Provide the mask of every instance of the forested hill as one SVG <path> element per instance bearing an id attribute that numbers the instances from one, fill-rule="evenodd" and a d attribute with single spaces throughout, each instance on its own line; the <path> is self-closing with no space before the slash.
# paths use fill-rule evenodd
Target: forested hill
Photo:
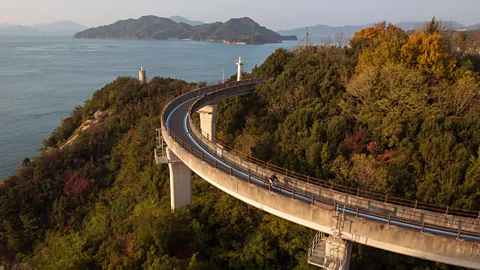
<path id="1" fill-rule="evenodd" d="M 305 267 L 307 262 L 306 251 L 313 235 L 312 231 L 262 212 L 227 195 L 196 176 L 193 180 L 193 205 L 171 213 L 170 207 L 168 166 L 155 165 L 154 154 L 156 129 L 160 127 L 160 113 L 164 105 L 174 97 L 202 85 L 165 78 L 154 77 L 146 86 L 131 78 L 119 78 L 98 91 L 81 107 L 77 107 L 50 136 L 44 143 L 45 147 L 36 158 L 24 160 L 17 172 L 0 183 L 0 268 L 20 267 L 24 269 L 190 269 L 217 269 L 294 268 L 299 265 Z"/>
<path id="2" fill-rule="evenodd" d="M 144 16 L 136 20 L 134 19 L 123 20 L 110 25 L 93 28 L 80 32 L 74 35 L 75 38 L 105 38 L 128 39 L 188 39 L 202 41 L 221 41 L 235 43 L 257 44 L 270 43 L 278 43 L 284 40 L 296 40 L 296 36 L 282 36 L 273 31 L 261 26 L 250 18 L 246 18 L 232 19 L 224 23 L 219 22 L 194 26 L 182 22 L 178 23 L 170 19 L 153 16 Z"/>
<path id="3" fill-rule="evenodd" d="M 219 104 L 218 137 L 244 152 L 289 169 L 354 187 L 385 192 L 399 197 L 479 211 L 480 201 L 480 123 L 479 56 L 459 45 L 465 40 L 460 36 L 444 37 L 433 22 L 427 29 L 410 35 L 395 26 L 381 24 L 358 32 L 352 40 L 349 48 L 327 47 L 305 47 L 290 51 L 279 49 L 245 78 L 260 77 L 270 79 L 250 96 L 228 100 Z M 145 86 L 131 78 L 119 78 L 98 91 L 81 107 L 77 107 L 50 136 L 37 157 L 24 160 L 17 172 L 0 183 L 0 266 L 43 269 L 309 269 L 306 253 L 316 232 L 255 209 L 227 195 L 196 176 L 193 181 L 193 204 L 171 213 L 170 208 L 168 167 L 155 165 L 153 150 L 155 146 L 155 129 L 160 127 L 161 108 L 172 98 L 200 86 L 173 79 L 155 77 Z M 351 269 L 449 269 L 446 265 L 432 263 L 354 244 Z"/>
<path id="4" fill-rule="evenodd" d="M 252 76 L 272 78 L 258 89 L 254 95 L 245 98 L 226 101 L 219 106 L 219 114 L 223 116 L 218 125 L 218 137 L 246 153 L 292 170 L 322 179 L 333 179 L 338 183 L 372 191 L 383 192 L 408 199 L 480 211 L 480 91 L 478 41 L 467 43 L 463 33 L 448 33 L 448 38 L 444 37 L 437 22 L 432 21 L 425 30 L 408 34 L 397 26 L 381 24 L 358 31 L 351 41 L 350 48 L 307 47 L 302 50 L 291 51 L 281 50 L 270 56 L 263 65 L 253 70 Z"/>

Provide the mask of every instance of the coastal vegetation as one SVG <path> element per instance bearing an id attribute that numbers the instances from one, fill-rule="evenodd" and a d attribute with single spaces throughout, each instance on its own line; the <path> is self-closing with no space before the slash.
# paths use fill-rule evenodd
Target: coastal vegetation
<path id="1" fill-rule="evenodd" d="M 477 129 L 480 125 L 478 53 L 471 54 L 455 45 L 456 40 L 445 38 L 434 20 L 425 30 L 409 34 L 397 27 L 383 23 L 357 32 L 350 43 L 350 48 L 309 46 L 295 51 L 279 50 L 268 58 L 263 65 L 252 70 L 252 77 L 270 77 L 268 82 L 257 89 L 253 96 L 223 101 L 219 107 L 220 115 L 218 137 L 242 151 L 285 168 L 322 179 L 334 179 L 338 183 L 415 200 L 478 211 L 480 203 L 480 183 L 477 173 L 480 139 Z"/>
<path id="2" fill-rule="evenodd" d="M 379 24 L 357 32 L 348 47 L 305 46 L 291 51 L 280 49 L 245 77 L 270 79 L 251 95 L 220 102 L 217 123 L 217 137 L 241 151 L 277 165 L 322 179 L 330 179 L 345 185 L 384 192 L 400 197 L 478 211 L 480 203 L 480 177 L 479 60 L 470 43 L 463 47 L 457 45 L 458 39 L 439 30 L 435 20 L 423 31 L 408 33 L 393 25 Z M 306 254 L 315 232 L 256 209 L 227 195 L 195 175 L 193 181 L 193 204 L 171 213 L 170 209 L 168 167 L 155 165 L 153 150 L 155 146 L 155 129 L 160 127 L 160 110 L 172 98 L 203 85 L 167 78 L 154 77 L 148 84 L 140 84 L 136 79 L 121 77 L 99 90 L 82 106 L 77 107 L 48 138 L 37 156 L 23 161 L 18 171 L 0 183 L 0 266 L 34 269 L 309 269 Z M 447 266 L 354 244 L 351 269 L 451 269 Z"/>
<path id="3" fill-rule="evenodd" d="M 93 28 L 80 32 L 74 35 L 75 38 L 104 38 L 127 39 L 155 39 L 159 40 L 172 39 L 177 39 L 181 40 L 186 39 L 201 41 L 221 41 L 231 43 L 260 44 L 271 43 L 279 43 L 284 40 L 297 40 L 296 36 L 282 36 L 277 33 L 262 26 L 249 18 L 245 18 L 231 19 L 225 23 L 219 22 L 194 26 L 182 22 L 178 23 L 170 19 L 153 16 L 144 16 L 136 20 L 131 19 L 120 21 L 110 25 Z"/>

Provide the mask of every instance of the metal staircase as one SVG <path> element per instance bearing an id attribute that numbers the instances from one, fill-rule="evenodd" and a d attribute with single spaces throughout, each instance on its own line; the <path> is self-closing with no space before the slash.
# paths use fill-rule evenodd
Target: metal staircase
<path id="1" fill-rule="evenodd" d="M 162 136 L 161 129 L 156 129 L 156 148 L 154 149 L 154 153 L 156 164 L 168 164 L 169 160 L 167 156 L 167 146 Z"/>
<path id="2" fill-rule="evenodd" d="M 326 237 L 323 233 L 319 232 L 318 231 L 314 238 L 312 246 L 309 250 L 308 255 L 308 263 L 319 267 L 324 268 L 325 262 L 325 257 L 326 241 Z"/>
<path id="3" fill-rule="evenodd" d="M 327 270 L 345 270 L 349 268 L 349 263 L 347 259 L 350 255 L 349 244 L 340 237 L 343 230 L 345 222 L 345 215 L 343 210 L 341 215 L 338 211 L 333 218 L 333 225 L 330 236 L 327 236 L 320 232 L 315 235 L 312 246 L 309 250 L 308 255 L 308 263 Z"/>

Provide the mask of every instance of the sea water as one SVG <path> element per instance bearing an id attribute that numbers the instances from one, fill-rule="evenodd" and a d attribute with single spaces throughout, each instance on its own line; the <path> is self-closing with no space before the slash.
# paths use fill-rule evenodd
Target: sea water
<path id="1" fill-rule="evenodd" d="M 282 47 L 287 49 L 298 46 L 298 42 L 287 42 L 280 44 L 252 45 L 237 45 L 209 42 L 182 41 L 76 39 L 65 37 L 0 37 L 0 181 L 15 171 L 22 160 L 27 157 L 35 156 L 39 148 L 43 147 L 42 141 L 61 123 L 61 119 L 67 117 L 76 105 L 80 105 L 96 91 L 119 76 L 138 76 L 138 70 L 142 65 L 147 72 L 147 77 L 158 76 L 177 78 L 192 82 L 205 81 L 210 82 L 222 80 L 222 72 L 227 78 L 236 73 L 236 62 L 241 55 L 244 62 L 244 69 L 249 72 L 255 65 L 259 65 L 278 48 Z"/>

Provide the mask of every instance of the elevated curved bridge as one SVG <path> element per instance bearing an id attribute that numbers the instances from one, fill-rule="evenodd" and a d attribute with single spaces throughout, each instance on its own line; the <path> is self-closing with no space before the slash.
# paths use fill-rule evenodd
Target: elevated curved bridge
<path id="1" fill-rule="evenodd" d="M 169 164 L 172 210 L 191 203 L 191 171 L 223 191 L 249 204 L 280 217 L 329 235 L 329 237 L 317 235 L 309 253 L 309 262 L 326 269 L 348 269 L 352 242 L 358 243 L 393 252 L 428 260 L 480 270 L 480 213 L 391 197 L 385 194 L 378 194 L 338 185 L 333 182 L 319 180 L 277 167 L 237 152 L 215 139 L 215 130 L 216 102 L 226 99 L 252 93 L 257 85 L 263 83 L 264 78 L 209 86 L 191 91 L 176 98 L 166 105 L 162 113 L 162 128 L 157 130 L 157 147 L 155 155 L 158 164 Z M 270 186 L 268 179 L 276 171 L 280 182 Z M 200 128 L 193 122 L 192 115 L 196 112 L 200 112 Z"/>

